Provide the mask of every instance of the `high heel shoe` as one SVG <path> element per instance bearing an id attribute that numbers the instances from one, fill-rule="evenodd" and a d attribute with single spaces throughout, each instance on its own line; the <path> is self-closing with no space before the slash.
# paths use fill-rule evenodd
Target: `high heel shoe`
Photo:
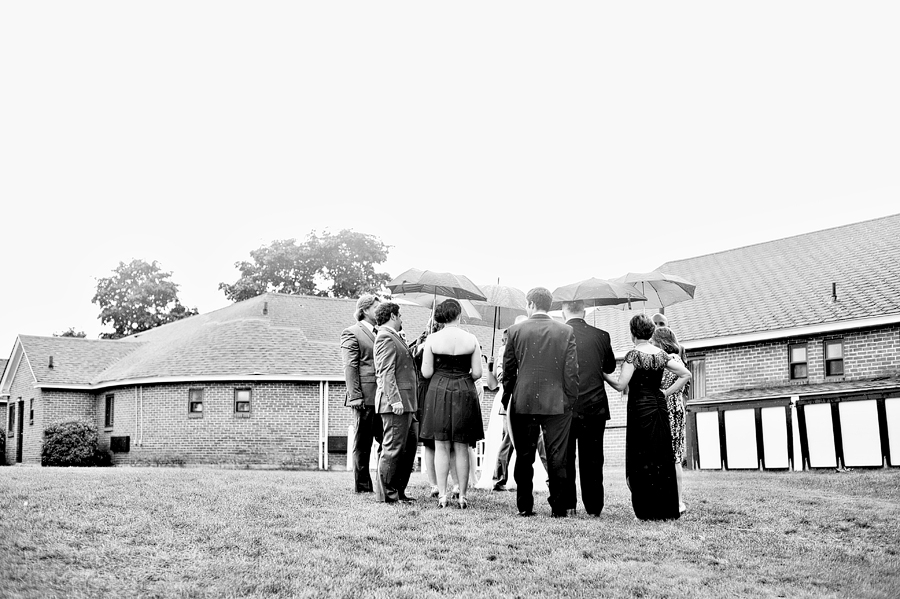
<path id="1" fill-rule="evenodd" d="M 460 496 L 458 500 L 458 505 L 460 509 L 466 509 L 468 506 L 468 502 L 465 496 Z"/>
<path id="2" fill-rule="evenodd" d="M 447 507 L 448 503 L 448 500 L 446 495 L 441 495 L 438 499 L 438 506 L 439 508 L 443 508 Z"/>
<path id="3" fill-rule="evenodd" d="M 438 487 L 436 486 L 432 486 L 430 491 L 430 495 L 432 498 L 437 497 L 439 497 L 440 493 Z"/>

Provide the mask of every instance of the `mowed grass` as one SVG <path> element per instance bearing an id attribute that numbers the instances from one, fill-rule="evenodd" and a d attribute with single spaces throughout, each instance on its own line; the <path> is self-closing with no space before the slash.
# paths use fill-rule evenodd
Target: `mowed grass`
<path id="1" fill-rule="evenodd" d="M 371 496 L 352 494 L 349 472 L 253 471 L 151 468 L 74 469 L 0 467 L 0 597 L 470 597 L 900 597 L 900 470 L 857 470 L 847 473 L 686 472 L 685 482 L 689 513 L 678 522 L 634 522 L 622 469 L 607 468 L 607 506 L 601 518 L 550 519 L 545 494 L 537 494 L 537 517 L 518 518 L 513 493 L 473 492 L 470 510 L 438 509 L 421 474 L 415 473 L 411 491 L 421 499 L 413 506 L 376 505 Z"/>

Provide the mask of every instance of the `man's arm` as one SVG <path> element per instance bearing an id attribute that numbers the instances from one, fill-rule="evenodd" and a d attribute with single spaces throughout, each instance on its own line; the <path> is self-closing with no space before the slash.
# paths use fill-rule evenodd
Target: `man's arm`
<path id="1" fill-rule="evenodd" d="M 392 338 L 388 335 L 379 335 L 376 339 L 374 347 L 374 359 L 377 378 L 381 381 L 383 398 L 385 403 L 392 406 L 394 412 L 397 413 L 396 404 L 399 404 L 402 414 L 402 399 L 396 379 L 395 365 L 396 361 L 396 346 Z"/>
<path id="2" fill-rule="evenodd" d="M 601 337 L 601 345 L 603 352 L 603 358 L 602 371 L 608 374 L 614 373 L 616 366 L 616 362 L 613 350 L 611 346 L 610 336 L 604 333 Z"/>
<path id="3" fill-rule="evenodd" d="M 518 363 L 515 350 L 517 338 L 517 331 L 509 333 L 507 344 L 504 352 L 501 379 L 503 386 L 503 395 L 500 402 L 507 409 L 516 383 L 518 371 Z"/>
<path id="4" fill-rule="evenodd" d="M 349 328 L 342 331 L 341 336 L 341 347 L 347 393 L 345 400 L 345 405 L 351 407 L 358 408 L 364 406 L 365 401 L 359 374 L 360 356 L 359 342 L 355 334 Z"/>
<path id="5" fill-rule="evenodd" d="M 565 393 L 567 402 L 566 411 L 571 410 L 574 406 L 578 397 L 579 376 L 576 343 L 574 331 L 570 328 L 566 350 L 565 367 Z"/>

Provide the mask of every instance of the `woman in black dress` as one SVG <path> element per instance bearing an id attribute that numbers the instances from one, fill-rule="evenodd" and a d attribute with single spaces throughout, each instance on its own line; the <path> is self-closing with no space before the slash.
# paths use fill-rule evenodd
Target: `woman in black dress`
<path id="1" fill-rule="evenodd" d="M 481 348 L 475 336 L 459 328 L 461 307 L 457 300 L 449 298 L 436 307 L 435 321 L 444 324 L 444 328 L 428 337 L 423 348 L 422 374 L 429 382 L 423 405 L 420 439 L 434 439 L 435 451 L 435 469 L 439 491 L 439 507 L 447 507 L 447 478 L 450 468 L 451 449 L 455 452 L 454 465 L 460 489 L 458 503 L 460 509 L 468 506 L 466 495 L 469 477 L 469 445 L 484 438 L 480 406 L 473 381 L 482 377 Z"/>
<path id="2" fill-rule="evenodd" d="M 649 342 L 655 330 L 654 322 L 644 314 L 638 314 L 630 320 L 630 329 L 635 347 L 626 354 L 618 380 L 604 373 L 605 380 L 620 393 L 628 387 L 627 402 L 626 455 L 626 480 L 632 495 L 632 503 L 636 518 L 644 520 L 677 519 L 680 514 L 671 433 L 665 395 L 678 392 L 692 377 L 683 364 Z M 660 390 L 661 379 L 666 368 L 678 376 L 675 382 L 665 391 Z"/>

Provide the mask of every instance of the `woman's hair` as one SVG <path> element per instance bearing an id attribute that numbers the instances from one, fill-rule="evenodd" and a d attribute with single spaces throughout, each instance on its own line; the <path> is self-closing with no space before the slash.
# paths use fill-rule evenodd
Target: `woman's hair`
<path id="1" fill-rule="evenodd" d="M 438 332 L 444 328 L 444 324 L 429 319 L 427 327 L 427 331 L 429 334 Z"/>
<path id="2" fill-rule="evenodd" d="M 434 318 L 437 323 L 444 324 L 452 322 L 460 315 L 462 311 L 460 303 L 456 299 L 450 298 L 440 303 L 435 310 Z"/>
<path id="3" fill-rule="evenodd" d="M 643 340 L 649 340 L 651 339 L 656 328 L 651 318 L 643 314 L 636 314 L 630 321 L 630 329 L 631 333 L 635 338 Z"/>
<path id="4" fill-rule="evenodd" d="M 661 326 L 656 328 L 652 335 L 651 342 L 658 347 L 667 353 L 675 355 L 680 354 L 680 347 L 675 334 L 669 327 Z"/>

